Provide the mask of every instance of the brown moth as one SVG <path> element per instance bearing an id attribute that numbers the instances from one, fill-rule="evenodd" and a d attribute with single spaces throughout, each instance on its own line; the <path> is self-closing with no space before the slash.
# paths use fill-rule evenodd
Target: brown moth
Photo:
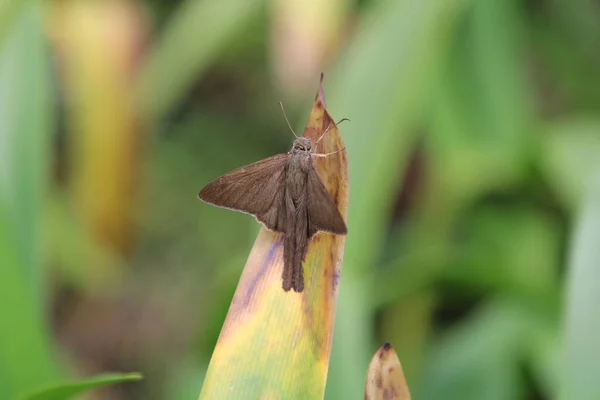
<path id="1" fill-rule="evenodd" d="M 346 224 L 314 167 L 312 157 L 323 157 L 335 154 L 346 148 L 327 154 L 313 153 L 310 139 L 297 136 L 290 152 L 276 155 L 234 170 L 218 178 L 204 187 L 198 194 L 199 199 L 216 206 L 251 214 L 269 230 L 284 233 L 284 251 L 283 288 L 286 292 L 293 288 L 296 292 L 304 291 L 303 263 L 307 252 L 309 239 L 318 231 L 344 236 L 347 232 Z M 317 141 L 314 147 L 328 131 L 329 126 Z"/>

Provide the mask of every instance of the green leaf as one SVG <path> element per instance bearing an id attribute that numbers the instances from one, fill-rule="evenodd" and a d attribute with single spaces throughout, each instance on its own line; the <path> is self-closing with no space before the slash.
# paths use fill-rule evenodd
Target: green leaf
<path id="1" fill-rule="evenodd" d="M 469 224 L 465 224 L 465 236 L 462 241 L 462 257 L 444 270 L 444 277 L 473 287 L 492 288 L 500 291 L 532 295 L 543 295 L 556 292 L 559 287 L 558 262 L 561 239 L 559 233 L 559 228 L 553 219 L 535 209 L 502 207 L 487 207 L 470 210 L 471 216 Z M 489 254 L 496 254 L 492 259 Z"/>
<path id="2" fill-rule="evenodd" d="M 13 26 L 13 24 L 18 18 L 19 12 L 21 8 L 25 2 L 17 0 L 3 0 L 0 4 L 0 47 L 4 41 L 5 37 L 10 31 Z"/>
<path id="3" fill-rule="evenodd" d="M 142 379 L 142 375 L 138 373 L 131 373 L 123 374 L 114 373 L 110 374 L 103 374 L 90 379 L 76 382 L 61 384 L 45 389 L 23 398 L 23 400 L 63 400 L 92 389 L 100 387 L 119 383 L 137 381 Z"/>
<path id="4" fill-rule="evenodd" d="M 600 398 L 600 347 L 597 342 L 600 337 L 600 314 L 598 310 L 600 299 L 600 169 L 596 167 L 593 179 L 588 180 L 589 192 L 582 212 L 578 219 L 571 249 L 568 274 L 565 314 L 565 350 L 561 373 L 562 382 L 559 399 L 595 399 Z"/>
<path id="5" fill-rule="evenodd" d="M 470 23 L 472 41 L 467 41 L 470 52 L 469 57 L 472 64 L 472 74 L 468 79 L 477 96 L 476 103 L 478 112 L 470 116 L 478 122 L 477 127 L 483 129 L 469 133 L 485 139 L 489 146 L 488 153 L 494 150 L 500 150 L 505 158 L 504 162 L 519 167 L 523 149 L 523 141 L 528 135 L 533 115 L 529 93 L 523 71 L 522 56 L 525 41 L 522 5 L 516 0 L 499 1 L 491 0 L 474 1 Z"/>
<path id="6" fill-rule="evenodd" d="M 439 187 L 430 196 L 435 204 L 442 192 L 445 199 L 444 206 L 457 202 L 461 204 L 492 188 L 504 187 L 522 173 L 526 165 L 529 136 L 534 119 L 528 99 L 528 94 L 522 74 L 519 55 L 522 51 L 523 39 L 521 16 L 515 2 L 510 0 L 501 2 L 482 0 L 474 3 L 468 21 L 466 35 L 471 39 L 457 42 L 443 79 L 438 86 L 431 131 L 427 143 L 433 178 Z"/>
<path id="7" fill-rule="evenodd" d="M 390 211 L 403 175 L 410 152 L 416 140 L 415 128 L 431 100 L 434 86 L 453 38 L 456 25 L 469 0 L 453 0 L 447 1 L 425 0 L 413 1 L 381 2 L 362 22 L 356 37 L 347 54 L 341 61 L 336 72 L 331 74 L 334 80 L 328 101 L 335 109 L 334 115 L 350 117 L 353 121 L 340 127 L 347 146 L 350 163 L 350 186 L 354 188 L 349 210 L 348 225 L 353 233 L 349 234 L 345 268 L 337 318 L 330 376 L 326 398 L 353 398 L 362 391 L 362 377 L 370 356 L 364 343 L 372 343 L 370 328 L 372 313 L 368 275 L 383 246 Z"/>
<path id="8" fill-rule="evenodd" d="M 519 377 L 517 365 L 522 345 L 521 341 L 526 339 L 535 314 L 531 313 L 520 304 L 512 300 L 502 299 L 485 305 L 460 326 L 446 334 L 431 347 L 429 356 L 424 371 L 423 378 L 414 391 L 414 398 L 426 400 L 449 399 L 470 399 L 493 400 L 514 399 L 522 397 L 519 383 Z"/>
<path id="9" fill-rule="evenodd" d="M 49 142 L 51 131 L 51 111 L 49 63 L 43 32 L 43 17 L 40 2 L 32 1 L 23 7 L 0 49 L 0 252 L 1 256 L 0 281 L 0 314 L 2 318 L 0 325 L 0 399 L 12 399 L 28 389 L 54 381 L 59 373 L 53 359 L 47 328 L 43 322 L 41 304 L 44 297 L 41 285 L 43 270 L 41 250 L 41 219 L 44 187 L 49 169 Z"/>
<path id="10" fill-rule="evenodd" d="M 51 130 L 50 81 L 49 68 L 42 28 L 42 15 L 39 7 L 28 6 L 20 13 L 13 30 L 0 50 L 0 141 L 0 169 L 5 171 L 0 182 L 0 200 L 9 211 L 25 273 L 34 285 L 38 285 L 40 261 L 40 228 L 39 223 L 42 206 L 42 196 L 49 164 L 49 142 Z"/>
<path id="11" fill-rule="evenodd" d="M 544 134 L 545 138 L 541 161 L 542 168 L 550 184 L 567 206 L 573 210 L 577 209 L 585 198 L 589 185 L 598 165 L 598 155 L 600 151 L 600 120 L 596 117 L 580 115 L 575 115 L 551 122 L 546 126 Z"/>

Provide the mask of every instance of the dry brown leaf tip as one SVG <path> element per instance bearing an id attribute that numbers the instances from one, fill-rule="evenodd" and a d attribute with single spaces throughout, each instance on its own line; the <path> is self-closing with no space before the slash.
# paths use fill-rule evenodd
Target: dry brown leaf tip
<path id="1" fill-rule="evenodd" d="M 365 400 L 410 400 L 410 395 L 402 367 L 395 351 L 389 343 L 385 342 L 378 350 L 373 357 L 368 369 L 364 396 Z"/>

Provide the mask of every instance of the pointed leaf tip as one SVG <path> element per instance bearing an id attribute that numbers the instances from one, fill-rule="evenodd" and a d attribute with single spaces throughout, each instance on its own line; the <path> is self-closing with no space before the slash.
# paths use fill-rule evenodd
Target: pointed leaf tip
<path id="1" fill-rule="evenodd" d="M 389 342 L 385 342 L 378 350 L 373 357 L 368 369 L 365 390 L 365 400 L 411 400 L 409 391 L 400 362 L 394 350 Z"/>
<path id="2" fill-rule="evenodd" d="M 317 94 L 315 100 L 320 100 L 326 107 L 326 104 L 324 92 L 323 87 L 322 85 L 324 76 L 323 72 L 321 72 L 320 77 L 320 79 Z"/>

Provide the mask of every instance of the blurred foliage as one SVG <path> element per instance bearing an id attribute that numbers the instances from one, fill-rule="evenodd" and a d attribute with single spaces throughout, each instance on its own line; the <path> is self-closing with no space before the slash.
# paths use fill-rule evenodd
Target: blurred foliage
<path id="1" fill-rule="evenodd" d="M 295 127 L 305 123 L 319 71 L 324 71 L 328 107 L 334 118 L 351 117 L 340 129 L 348 150 L 350 191 L 347 240 L 326 399 L 361 398 L 365 372 L 374 349 L 385 339 L 394 343 L 413 395 L 417 399 L 597 398 L 600 372 L 595 351 L 600 329 L 595 317 L 598 230 L 597 163 L 600 146 L 599 8 L 595 2 L 580 0 L 330 0 L 321 15 L 281 1 L 149 0 L 30 0 L 0 2 L 0 316 L 0 398 L 13 398 L 53 384 L 59 378 L 117 370 L 141 370 L 145 381 L 102 390 L 98 398 L 188 399 L 196 397 L 245 260 L 259 227 L 251 217 L 202 205 L 194 196 L 206 182 L 236 167 L 289 149 L 292 140 L 276 102 L 282 100 Z"/>

